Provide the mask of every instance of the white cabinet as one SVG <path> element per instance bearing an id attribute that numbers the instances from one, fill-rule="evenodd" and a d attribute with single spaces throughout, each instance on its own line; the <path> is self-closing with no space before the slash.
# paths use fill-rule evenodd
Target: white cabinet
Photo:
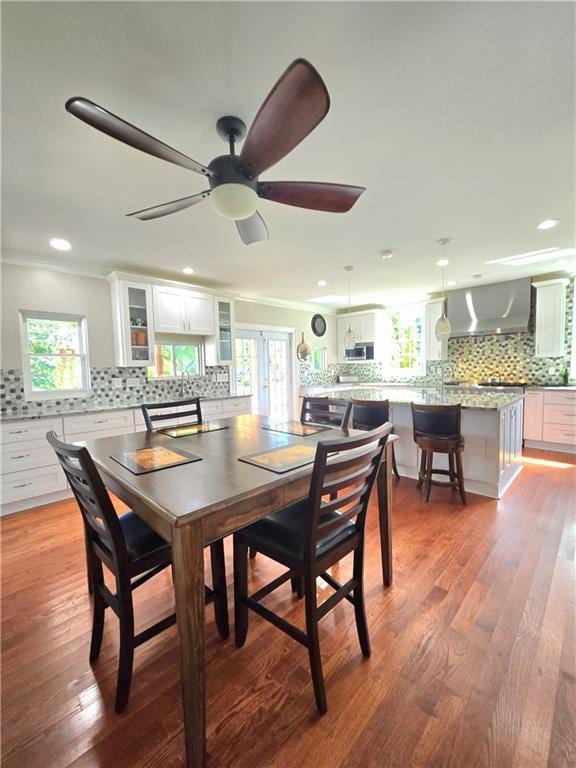
<path id="1" fill-rule="evenodd" d="M 212 296 L 189 290 L 166 286 L 154 285 L 153 289 L 154 321 L 156 333 L 210 335 L 214 335 L 214 300 Z"/>
<path id="2" fill-rule="evenodd" d="M 224 365 L 232 365 L 234 357 L 234 336 L 233 332 L 234 322 L 234 305 L 232 299 L 217 297 L 214 300 L 214 335 L 207 338 L 205 344 L 205 361 L 207 366 Z"/>
<path id="3" fill-rule="evenodd" d="M 524 409 L 524 439 L 542 441 L 543 415 L 544 393 L 540 391 L 527 391 L 525 394 Z"/>
<path id="4" fill-rule="evenodd" d="M 560 357 L 565 355 L 565 327 L 566 305 L 566 291 L 567 279 L 559 279 L 532 283 L 536 290 L 536 317 L 535 340 L 535 357 Z"/>
<path id="5" fill-rule="evenodd" d="M 425 361 L 445 360 L 447 357 L 447 341 L 438 341 L 435 334 L 435 327 L 438 320 L 441 317 L 444 300 L 440 299 L 428 302 L 425 306 L 425 318 L 424 322 L 425 342 Z"/>
<path id="6" fill-rule="evenodd" d="M 349 326 L 355 337 L 356 344 L 369 343 L 374 343 L 374 361 L 382 360 L 384 356 L 383 342 L 384 336 L 384 314 L 382 310 L 373 310 L 369 312 L 353 313 L 339 316 L 337 321 L 338 337 L 338 360 L 341 362 L 355 362 L 347 357 L 346 359 L 344 338 Z"/>
<path id="7" fill-rule="evenodd" d="M 154 332 L 151 287 L 146 284 L 113 279 L 111 283 L 114 335 L 115 361 L 119 367 L 147 366 L 153 364 L 154 350 Z"/>

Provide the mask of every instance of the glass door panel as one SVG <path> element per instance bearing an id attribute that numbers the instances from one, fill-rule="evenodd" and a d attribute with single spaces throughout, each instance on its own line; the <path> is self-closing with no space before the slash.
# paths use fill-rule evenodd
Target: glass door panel
<path id="1" fill-rule="evenodd" d="M 151 359 L 152 353 L 149 336 L 149 312 L 147 302 L 146 288 L 128 287 L 128 307 L 130 334 L 130 356 L 133 361 L 147 361 Z"/>
<path id="2" fill-rule="evenodd" d="M 239 395 L 252 395 L 252 413 L 280 419 L 292 417 L 292 395 L 290 353 L 290 338 L 288 333 L 256 331 L 237 332 L 235 343 L 236 390 Z"/>

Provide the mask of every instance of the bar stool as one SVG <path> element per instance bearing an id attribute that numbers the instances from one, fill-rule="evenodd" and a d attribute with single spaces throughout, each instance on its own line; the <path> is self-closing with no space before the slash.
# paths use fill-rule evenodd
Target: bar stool
<path id="1" fill-rule="evenodd" d="M 425 501 L 429 500 L 432 485 L 454 488 L 458 490 L 463 504 L 467 504 L 465 492 L 461 455 L 464 448 L 464 439 L 461 433 L 461 405 L 418 405 L 411 403 L 413 422 L 414 441 L 420 448 L 422 453 L 417 485 L 418 489 L 424 484 Z M 434 453 L 448 454 L 449 469 L 433 469 L 433 457 Z M 433 474 L 447 475 L 449 479 L 448 483 L 432 479 Z"/>
<path id="2" fill-rule="evenodd" d="M 352 407 L 351 414 L 352 424 L 352 428 L 362 430 L 371 430 L 381 425 L 390 421 L 390 408 L 388 399 L 379 401 L 375 400 L 363 400 L 351 398 Z M 400 479 L 395 456 L 394 446 L 392 443 L 392 469 L 396 478 Z"/>

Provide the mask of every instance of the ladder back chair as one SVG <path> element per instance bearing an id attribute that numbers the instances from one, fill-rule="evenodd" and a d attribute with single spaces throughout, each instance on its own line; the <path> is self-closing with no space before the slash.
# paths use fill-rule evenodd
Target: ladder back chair
<path id="1" fill-rule="evenodd" d="M 421 488 L 424 483 L 425 501 L 429 500 L 432 485 L 458 489 L 463 505 L 467 504 L 462 463 L 462 452 L 464 448 L 464 438 L 461 432 L 461 404 L 449 405 L 418 405 L 411 403 L 414 441 L 421 450 L 421 459 L 417 487 Z M 434 453 L 448 454 L 448 469 L 434 469 L 433 464 Z M 433 479 L 434 474 L 449 476 L 449 481 L 445 482 Z"/>
<path id="2" fill-rule="evenodd" d="M 385 424 L 363 435 L 318 442 L 308 498 L 294 504 L 261 520 L 234 534 L 235 641 L 238 647 L 245 643 L 248 627 L 248 609 L 254 611 L 306 647 L 308 651 L 317 708 L 322 715 L 327 711 L 327 705 L 319 645 L 318 622 L 342 599 L 348 600 L 354 607 L 357 630 L 363 656 L 370 656 L 370 646 L 365 612 L 363 586 L 363 561 L 365 518 L 371 491 L 382 459 L 382 454 L 392 425 Z M 306 632 L 302 631 L 262 605 L 261 600 L 284 583 L 295 579 L 304 581 Z M 247 552 L 250 547 L 288 568 L 286 572 L 253 594 L 248 594 Z M 326 571 L 353 551 L 353 574 L 347 582 L 342 585 Z M 334 589 L 334 593 L 321 605 L 317 604 L 316 580 L 319 575 Z M 325 500 L 342 490 L 342 495 Z"/>
<path id="3" fill-rule="evenodd" d="M 350 409 L 350 401 L 342 398 L 316 397 L 311 397 L 303 396 L 300 418 L 301 423 L 305 423 L 309 422 L 317 424 L 324 424 L 339 427 L 341 427 L 347 423 Z"/>
<path id="4" fill-rule="evenodd" d="M 390 421 L 390 408 L 388 399 L 379 401 L 375 400 L 362 400 L 353 398 L 351 401 L 352 406 L 350 414 L 351 424 L 352 428 L 360 430 L 370 430 L 385 423 Z M 392 468 L 395 478 L 400 479 L 396 461 L 394 446 L 392 443 L 391 447 L 392 459 Z M 390 431 L 393 435 L 394 430 Z"/>
<path id="5" fill-rule="evenodd" d="M 88 566 L 93 590 L 93 620 L 89 660 L 92 665 L 99 656 L 103 634 L 105 611 L 108 607 L 118 616 L 120 628 L 120 644 L 115 706 L 117 712 L 123 711 L 128 703 L 132 677 L 134 649 L 176 622 L 174 613 L 135 635 L 134 628 L 133 591 L 169 566 L 172 561 L 170 545 L 131 510 L 118 517 L 107 490 L 86 447 L 67 444 L 59 440 L 52 430 L 45 435 L 55 452 L 74 494 L 83 518 Z M 206 602 L 214 602 L 217 625 L 222 639 L 229 634 L 223 542 L 211 546 L 213 589 L 206 588 Z M 112 593 L 105 583 L 103 565 L 114 575 L 116 592 Z"/>
<path id="6" fill-rule="evenodd" d="M 158 422 L 189 417 L 191 419 L 186 423 L 195 424 L 202 424 L 202 415 L 200 399 L 198 397 L 186 400 L 149 404 L 142 404 L 141 407 L 146 427 L 149 432 L 154 430 L 155 426 L 162 426 Z M 187 406 L 186 410 L 175 413 L 165 412 L 167 408 L 181 407 Z"/>

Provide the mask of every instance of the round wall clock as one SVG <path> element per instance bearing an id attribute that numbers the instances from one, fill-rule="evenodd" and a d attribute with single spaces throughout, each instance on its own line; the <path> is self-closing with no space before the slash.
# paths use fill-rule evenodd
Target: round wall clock
<path id="1" fill-rule="evenodd" d="M 312 319 L 311 323 L 311 327 L 314 334 L 318 337 L 324 336 L 327 327 L 325 318 L 320 314 L 315 314 Z"/>

